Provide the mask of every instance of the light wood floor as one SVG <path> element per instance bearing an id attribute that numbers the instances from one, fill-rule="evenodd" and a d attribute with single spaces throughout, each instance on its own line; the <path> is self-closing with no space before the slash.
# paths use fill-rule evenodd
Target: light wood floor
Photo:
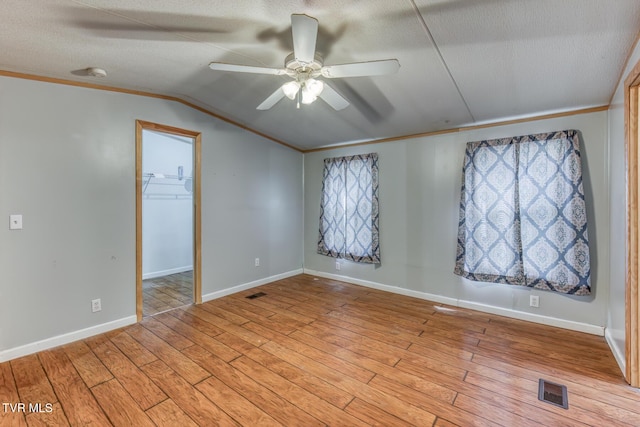
<path id="1" fill-rule="evenodd" d="M 143 316 L 151 316 L 169 310 L 193 303 L 193 271 L 188 271 L 143 281 Z"/>
<path id="2" fill-rule="evenodd" d="M 301 275 L 199 305 L 185 307 L 151 317 L 136 325 L 0 364 L 0 401 L 51 404 L 51 413 L 14 413 L 0 410 L 0 425 L 50 425 L 191 426 L 195 425 L 296 426 L 495 426 L 640 426 L 640 393 L 626 385 L 603 338 L 465 310 L 306 275 Z M 537 400 L 539 377 L 568 386 L 569 410 Z M 259 291 L 267 295 L 251 300 L 244 297 Z"/>

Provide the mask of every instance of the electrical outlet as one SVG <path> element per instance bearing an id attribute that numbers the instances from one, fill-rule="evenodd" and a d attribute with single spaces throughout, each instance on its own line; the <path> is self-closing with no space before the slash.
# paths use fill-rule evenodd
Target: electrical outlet
<path id="1" fill-rule="evenodd" d="M 92 312 L 96 312 L 101 311 L 101 299 L 95 299 L 91 301 Z"/>
<path id="2" fill-rule="evenodd" d="M 530 306 L 533 307 L 539 307 L 539 296 L 535 295 L 530 295 Z"/>
<path id="3" fill-rule="evenodd" d="M 22 221 L 22 215 L 17 214 L 15 215 L 10 215 L 10 229 L 13 230 L 20 230 L 23 228 Z"/>
<path id="4" fill-rule="evenodd" d="M 259 258 L 255 258 L 255 262 L 254 263 L 255 267 L 259 267 L 260 265 L 260 260 Z"/>
<path id="5" fill-rule="evenodd" d="M 336 261 L 336 265 L 335 267 L 337 271 L 340 271 L 341 269 L 341 265 L 339 261 Z"/>

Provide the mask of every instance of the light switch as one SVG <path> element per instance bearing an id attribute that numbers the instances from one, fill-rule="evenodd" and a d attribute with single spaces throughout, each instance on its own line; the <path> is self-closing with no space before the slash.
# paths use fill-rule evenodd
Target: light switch
<path id="1" fill-rule="evenodd" d="M 10 229 L 15 230 L 19 230 L 23 228 L 23 220 L 22 215 L 10 215 Z"/>

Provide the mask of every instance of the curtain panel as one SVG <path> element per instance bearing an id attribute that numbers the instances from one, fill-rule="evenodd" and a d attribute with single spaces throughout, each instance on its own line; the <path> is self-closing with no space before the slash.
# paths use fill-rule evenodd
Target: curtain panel
<path id="1" fill-rule="evenodd" d="M 317 253 L 336 258 L 341 258 L 363 263 L 380 263 L 378 196 L 378 154 L 373 153 L 361 155 L 324 159 L 319 236 Z"/>
<path id="2" fill-rule="evenodd" d="M 590 295 L 590 262 L 582 171 L 578 132 L 574 129 L 557 132 L 474 142 L 468 142 L 464 160 L 456 261 L 454 273 L 471 280 L 518 285 L 576 295 Z"/>

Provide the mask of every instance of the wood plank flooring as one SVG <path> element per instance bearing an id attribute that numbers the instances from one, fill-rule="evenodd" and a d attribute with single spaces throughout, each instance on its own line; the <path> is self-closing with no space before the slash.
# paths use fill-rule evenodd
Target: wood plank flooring
<path id="1" fill-rule="evenodd" d="M 72 425 L 121 426 L 272 426 L 509 426 L 640 426 L 640 392 L 627 386 L 603 338 L 443 305 L 307 275 L 300 275 L 195 306 L 191 305 L 146 318 L 138 324 L 0 364 L 0 426 Z M 567 385 L 569 410 L 537 400 L 538 378 Z M 259 291 L 267 295 L 252 300 L 244 297 Z"/>
<path id="2" fill-rule="evenodd" d="M 162 312 L 188 305 L 193 303 L 193 271 L 183 272 L 146 280 L 143 281 L 143 316 L 152 316 Z"/>

